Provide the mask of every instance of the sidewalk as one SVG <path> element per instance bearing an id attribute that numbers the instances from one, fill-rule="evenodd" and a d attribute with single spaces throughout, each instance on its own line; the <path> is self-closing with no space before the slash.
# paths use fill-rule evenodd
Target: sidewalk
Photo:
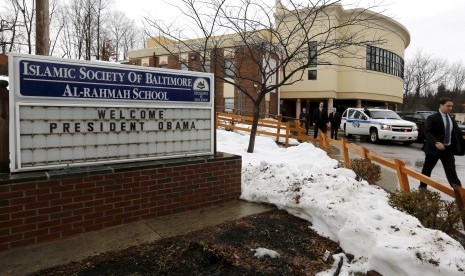
<path id="1" fill-rule="evenodd" d="M 274 209 L 270 206 L 237 200 L 232 202 L 225 203 L 215 206 L 137 222 L 83 234 L 68 239 L 19 248 L 4 252 L 0 252 L 0 275 L 25 275 L 46 268 L 80 260 L 86 257 L 99 254 L 104 252 L 123 249 L 135 245 L 149 242 L 204 228 L 209 226 L 263 212 Z"/>

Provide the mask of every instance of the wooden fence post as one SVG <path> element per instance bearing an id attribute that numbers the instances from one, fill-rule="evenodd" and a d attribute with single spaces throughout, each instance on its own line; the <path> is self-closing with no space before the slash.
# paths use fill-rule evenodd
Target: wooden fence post
<path id="1" fill-rule="evenodd" d="M 323 134 L 323 136 L 325 143 L 325 148 L 326 152 L 329 157 L 333 157 L 331 155 L 330 144 L 330 140 L 329 142 L 330 138 L 327 135 Z"/>
<path id="2" fill-rule="evenodd" d="M 405 194 L 409 193 L 410 191 L 410 189 L 408 177 L 405 173 L 402 172 L 402 168 L 405 167 L 405 163 L 403 161 L 396 159 L 395 158 L 395 162 L 397 174 L 400 186 L 401 191 Z"/>
<path id="3" fill-rule="evenodd" d="M 286 127 L 285 142 L 285 147 L 287 148 L 289 144 L 289 140 L 290 128 L 289 122 L 286 122 Z"/>
<path id="4" fill-rule="evenodd" d="M 234 112 L 231 117 L 230 125 L 233 126 L 234 126 L 235 116 L 235 112 Z"/>
<path id="5" fill-rule="evenodd" d="M 455 197 L 458 209 L 462 212 L 461 216 L 463 226 L 464 226 L 465 229 L 465 213 L 463 213 L 464 209 L 465 211 L 465 205 L 464 207 L 465 201 L 465 188 L 464 190 L 461 186 L 453 184 L 452 187 L 454 190 Z"/>
<path id="6" fill-rule="evenodd" d="M 277 128 L 277 132 L 276 141 L 278 144 L 280 136 L 281 124 L 281 115 L 279 115 L 278 117 Z"/>
<path id="7" fill-rule="evenodd" d="M 364 161 L 365 161 L 367 165 L 371 165 L 371 158 L 370 160 L 368 156 L 369 150 L 367 148 L 363 147 L 362 146 Z"/>
<path id="8" fill-rule="evenodd" d="M 323 134 L 321 130 L 319 128 L 318 130 L 318 137 L 319 145 L 320 149 L 324 150 Z"/>
<path id="9" fill-rule="evenodd" d="M 346 140 L 344 139 L 342 139 L 342 149 L 344 165 L 345 168 L 349 168 L 350 167 L 349 154 L 349 153 Z"/>

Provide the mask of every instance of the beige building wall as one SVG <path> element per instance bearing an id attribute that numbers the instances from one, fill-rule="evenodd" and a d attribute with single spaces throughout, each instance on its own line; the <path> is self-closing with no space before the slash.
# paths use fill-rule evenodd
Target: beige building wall
<path id="1" fill-rule="evenodd" d="M 318 55 L 318 66 L 304 70 L 301 74 L 295 75 L 288 85 L 280 87 L 280 94 L 281 103 L 286 102 L 288 114 L 293 112 L 298 115 L 301 106 L 312 104 L 322 100 L 327 103 L 328 108 L 336 105 L 353 104 L 361 105 L 363 101 L 379 102 L 379 106 L 402 103 L 403 95 L 403 81 L 400 77 L 385 73 L 373 71 L 366 69 L 366 46 L 357 47 L 346 48 L 355 58 L 340 59 L 335 55 Z M 410 36 L 406 28 L 396 21 L 384 16 L 370 11 L 364 10 L 361 16 L 372 19 L 372 26 L 352 26 L 348 29 L 341 29 L 331 36 L 342 38 L 347 34 L 356 34 L 366 41 L 372 41 L 382 37 L 382 43 L 371 45 L 391 52 L 403 58 L 405 50 L 410 42 Z M 181 49 L 177 49 L 173 41 L 162 37 L 156 37 L 147 39 L 147 48 L 129 52 L 130 59 L 141 59 L 142 64 L 148 64 L 150 58 L 156 53 L 160 65 L 168 63 L 167 51 L 159 46 L 162 45 L 175 49 L 181 53 L 180 59 L 188 58 L 187 53 Z M 351 9 L 346 10 L 340 5 L 334 5 L 326 10 L 326 15 L 313 25 L 311 34 L 315 35 L 318 31 L 326 29 L 328 24 L 335 26 L 344 23 L 347 18 L 361 10 Z M 296 25 L 298 21 L 289 16 L 285 16 L 287 11 L 280 5 L 278 0 L 274 18 L 284 20 L 286 24 Z M 236 36 L 232 33 L 224 45 L 224 57 L 235 54 L 229 47 L 234 47 Z M 237 98 L 234 87 L 224 82 L 224 98 Z M 317 70 L 317 80 L 307 80 L 308 70 Z M 282 36 L 286 36 L 286 30 L 279 30 Z M 270 93 L 265 100 L 270 101 Z M 321 37 L 316 36 L 316 42 Z M 288 30 L 293 28 L 287 25 Z"/>
<path id="2" fill-rule="evenodd" d="M 400 77 L 376 71 L 366 70 L 366 47 L 353 47 L 348 49 L 351 54 L 358 58 L 340 59 L 334 56 L 318 56 L 318 63 L 325 62 L 333 65 L 319 65 L 315 68 L 309 68 L 309 70 L 317 70 L 317 80 L 308 80 L 306 71 L 301 75 L 296 76 L 292 81 L 302 79 L 294 84 L 281 87 L 281 99 L 350 99 L 359 100 L 382 101 L 393 103 L 402 103 L 403 95 L 403 81 Z M 361 39 L 373 41 L 379 39 L 383 40 L 377 45 L 370 45 L 387 50 L 403 58 L 405 49 L 410 41 L 409 33 L 401 24 L 389 18 L 365 10 L 364 15 L 371 18 L 375 16 L 377 20 L 370 26 L 349 27 L 351 29 L 341 29 L 339 33 L 341 37 L 346 33 L 355 34 Z M 345 10 L 340 6 L 335 6 L 330 12 L 331 24 L 339 24 L 348 16 L 357 10 Z M 348 67 L 334 65 L 334 64 L 347 65 Z M 327 22 L 326 18 L 321 22 Z"/>

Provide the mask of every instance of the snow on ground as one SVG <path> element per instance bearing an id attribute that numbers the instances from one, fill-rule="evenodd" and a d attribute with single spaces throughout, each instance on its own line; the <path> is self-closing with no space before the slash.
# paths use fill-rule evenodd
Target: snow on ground
<path id="1" fill-rule="evenodd" d="M 272 258 L 279 258 L 280 256 L 281 255 L 277 252 L 273 250 L 268 249 L 260 247 L 259 248 L 253 249 L 251 249 L 251 251 L 255 251 L 254 256 L 255 257 L 260 258 L 264 258 L 262 257 L 268 256 Z"/>
<path id="2" fill-rule="evenodd" d="M 328 157 L 324 151 L 306 142 L 290 148 L 278 147 L 271 137 L 256 136 L 255 153 L 246 153 L 250 136 L 222 130 L 217 131 L 218 151 L 242 155 L 242 199 L 254 202 L 274 204 L 279 208 L 310 222 L 312 228 L 320 234 L 340 243 L 344 251 L 356 256 L 350 265 L 343 254 L 334 255 L 336 264 L 342 256 L 345 260 L 340 275 L 349 275 L 354 272 L 366 272 L 372 269 L 384 275 L 449 275 L 465 275 L 465 250 L 457 241 L 440 231 L 424 228 L 416 218 L 396 210 L 389 205 L 387 193 L 379 187 L 370 185 L 365 181 L 356 181 L 354 171 L 338 167 L 338 161 Z M 332 270 L 320 273 L 319 276 L 333 275 L 335 266 Z"/>

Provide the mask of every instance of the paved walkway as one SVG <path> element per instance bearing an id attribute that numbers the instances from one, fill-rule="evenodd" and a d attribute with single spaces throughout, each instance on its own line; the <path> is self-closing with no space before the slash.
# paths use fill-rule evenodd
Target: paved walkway
<path id="1" fill-rule="evenodd" d="M 135 245 L 149 242 L 218 224 L 273 209 L 272 206 L 257 204 L 238 200 L 211 207 L 205 208 L 153 219 L 146 220 L 92 232 L 85 233 L 68 239 L 19 248 L 4 252 L 0 252 L 0 275 L 25 275 L 46 268 L 80 260 L 86 257 L 99 254 L 108 251 L 123 249 Z"/>

